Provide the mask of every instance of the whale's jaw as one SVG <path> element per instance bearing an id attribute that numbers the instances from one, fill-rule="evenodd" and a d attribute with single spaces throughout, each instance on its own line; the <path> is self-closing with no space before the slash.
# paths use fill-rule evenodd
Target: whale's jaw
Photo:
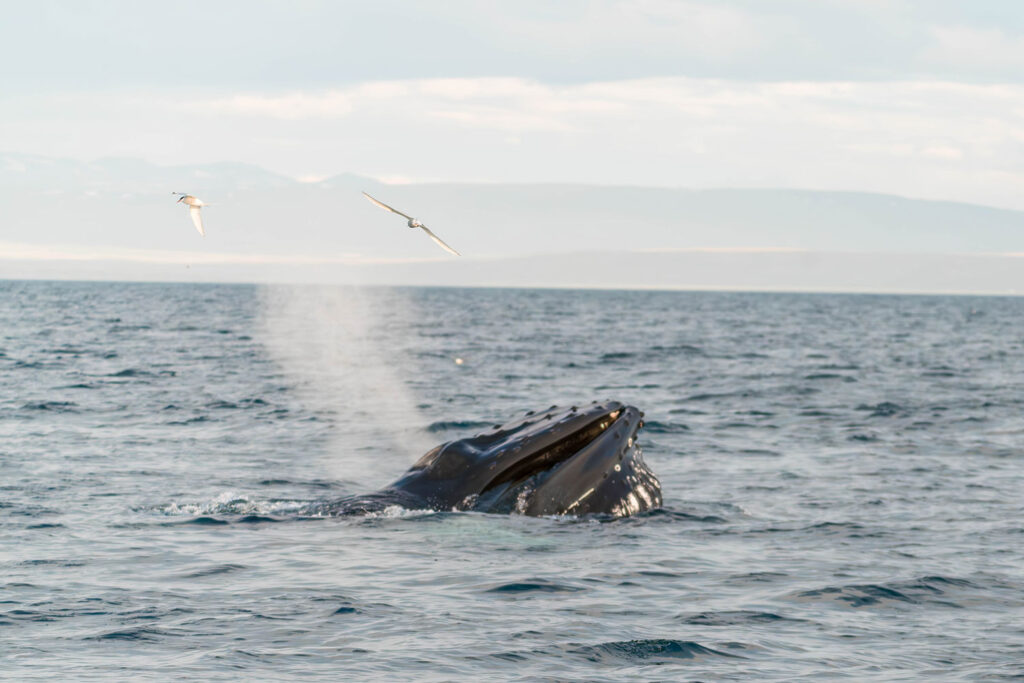
<path id="1" fill-rule="evenodd" d="M 536 486 L 525 494 L 525 503 L 520 512 L 530 515 L 571 515 L 604 514 L 618 517 L 633 515 L 661 506 L 662 498 L 660 482 L 644 461 L 637 436 L 642 424 L 642 412 L 627 405 L 605 431 L 570 458 L 539 479 Z"/>
<path id="2" fill-rule="evenodd" d="M 579 407 L 561 408 L 553 406 L 546 411 L 528 412 L 525 416 L 470 438 L 445 443 L 429 452 L 387 490 L 424 500 L 424 507 L 533 515 L 575 515 L 598 514 L 627 517 L 662 505 L 660 482 L 644 462 L 636 436 L 642 425 L 642 412 L 613 400 Z"/>

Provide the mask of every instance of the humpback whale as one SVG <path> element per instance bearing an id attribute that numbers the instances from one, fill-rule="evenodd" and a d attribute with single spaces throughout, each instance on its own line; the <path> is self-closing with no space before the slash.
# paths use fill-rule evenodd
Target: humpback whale
<path id="1" fill-rule="evenodd" d="M 457 510 L 534 515 L 607 515 L 619 517 L 633 515 L 662 505 L 661 483 L 645 463 L 637 439 L 644 415 L 636 408 L 612 400 L 583 406 L 533 411 L 471 437 L 448 442 L 429 450 L 402 477 L 378 492 L 345 498 L 319 507 L 318 514 L 337 515 L 367 513 L 397 505 L 409 509 Z"/>

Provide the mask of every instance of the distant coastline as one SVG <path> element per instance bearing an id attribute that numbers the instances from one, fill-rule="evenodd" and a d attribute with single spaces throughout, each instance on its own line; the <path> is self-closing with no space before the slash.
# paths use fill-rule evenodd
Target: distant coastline
<path id="1" fill-rule="evenodd" d="M 388 184 L 347 173 L 315 182 L 302 182 L 246 164 L 228 163 L 189 167 L 161 166 L 134 159 L 106 159 L 90 162 L 0 153 L 0 196 L 6 208 L 0 227 L 0 278 L 154 281 L 276 282 L 466 286 L 693 289 L 1013 294 L 1024 289 L 1024 212 L 962 203 L 916 199 L 881 194 L 784 189 L 683 189 L 567 184 Z M 359 196 L 364 188 L 403 205 L 412 206 L 465 254 L 457 262 L 425 240 L 408 240 L 404 227 L 381 224 L 374 208 Z M 168 188 L 189 187 L 213 204 L 204 214 L 208 235 L 202 241 L 168 200 Z"/>

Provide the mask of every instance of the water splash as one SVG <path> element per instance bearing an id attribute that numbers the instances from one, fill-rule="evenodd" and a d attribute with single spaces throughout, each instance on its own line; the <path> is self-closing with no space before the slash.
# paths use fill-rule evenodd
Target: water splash
<path id="1" fill-rule="evenodd" d="M 157 512 L 169 516 L 230 515 L 269 515 L 298 512 L 309 505 L 309 501 L 291 500 L 275 500 L 255 499 L 247 495 L 229 491 L 225 491 L 211 500 L 186 502 L 171 502 L 156 508 Z"/>

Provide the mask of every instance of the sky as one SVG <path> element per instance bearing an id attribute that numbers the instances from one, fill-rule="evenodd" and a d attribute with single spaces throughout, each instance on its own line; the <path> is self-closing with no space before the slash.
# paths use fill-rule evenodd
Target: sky
<path id="1" fill-rule="evenodd" d="M 628 0 L 484 2 L 195 1 L 44 1 L 6 5 L 0 34 L 0 152 L 85 160 L 124 156 L 167 165 L 243 162 L 308 182 L 348 171 L 390 182 L 549 182 L 696 188 L 737 187 L 871 191 L 1024 209 L 1024 13 L 1016 0 L 716 0 Z"/>

